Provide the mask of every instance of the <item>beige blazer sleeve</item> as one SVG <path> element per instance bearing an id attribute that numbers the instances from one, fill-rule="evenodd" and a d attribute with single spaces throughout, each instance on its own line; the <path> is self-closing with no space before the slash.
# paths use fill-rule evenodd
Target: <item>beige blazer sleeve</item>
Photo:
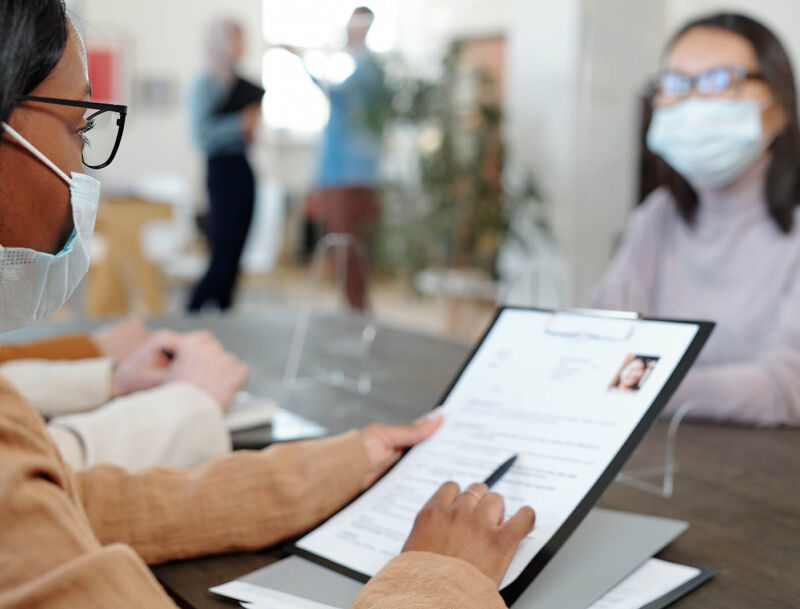
<path id="1" fill-rule="evenodd" d="M 352 605 L 350 609 L 505 609 L 506 605 L 498 592 L 496 584 L 488 577 L 463 560 L 425 552 L 406 552 L 395 558 L 364 587 Z"/>
<path id="2" fill-rule="evenodd" d="M 242 451 L 212 460 L 193 470 L 156 468 L 132 474 L 116 466 L 100 465 L 76 474 L 80 498 L 94 532 L 103 544 L 121 542 L 131 545 L 148 563 L 219 553 L 262 548 L 312 527 L 333 513 L 362 490 L 368 467 L 366 454 L 360 433 L 352 432 L 346 435 L 322 440 L 275 445 L 263 451 Z"/>
<path id="3" fill-rule="evenodd" d="M 119 609 L 146 607 L 154 609 L 176 609 L 139 557 L 128 547 L 117 545 L 103 547 L 95 536 L 76 496 L 69 472 L 49 438 L 39 415 L 9 384 L 0 378 L 0 524 L 0 609 L 18 609 L 34 607 L 98 609 L 112 607 Z"/>

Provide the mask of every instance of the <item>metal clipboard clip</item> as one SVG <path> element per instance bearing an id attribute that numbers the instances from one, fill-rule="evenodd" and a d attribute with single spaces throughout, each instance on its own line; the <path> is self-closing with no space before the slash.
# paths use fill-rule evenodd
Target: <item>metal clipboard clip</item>
<path id="1" fill-rule="evenodd" d="M 551 316 L 545 328 L 545 332 L 550 335 L 573 338 L 584 338 L 622 342 L 628 341 L 632 336 L 637 325 L 642 318 L 642 314 L 631 312 L 574 308 L 553 311 Z"/>

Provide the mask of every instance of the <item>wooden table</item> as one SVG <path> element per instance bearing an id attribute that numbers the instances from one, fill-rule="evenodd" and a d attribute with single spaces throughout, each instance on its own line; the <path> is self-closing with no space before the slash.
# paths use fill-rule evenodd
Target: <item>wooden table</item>
<path id="1" fill-rule="evenodd" d="M 172 208 L 169 204 L 130 197 L 105 195 L 98 210 L 96 232 L 106 245 L 104 255 L 92 261 L 87 281 L 87 313 L 92 316 L 103 317 L 126 314 L 133 311 L 151 315 L 162 315 L 165 310 L 163 277 L 160 269 L 144 255 L 140 242 L 142 231 L 147 224 L 157 220 L 168 220 L 173 216 Z"/>
<path id="2" fill-rule="evenodd" d="M 601 499 L 600 506 L 690 521 L 691 527 L 659 555 L 664 559 L 717 569 L 716 578 L 675 605 L 678 609 L 800 608 L 800 429 L 760 430 L 697 424 L 684 424 L 678 434 L 677 451 L 678 471 L 674 498 L 667 500 L 615 482 Z M 360 426 L 374 420 L 405 422 L 432 407 L 468 353 L 466 346 L 396 329 L 381 328 L 366 366 L 377 374 L 375 390 L 367 397 L 312 383 L 301 384 L 297 390 L 286 395 L 284 405 L 337 431 Z M 213 330 L 225 344 L 250 363 L 253 371 L 249 389 L 259 392 L 278 391 L 295 318 L 293 312 L 272 311 L 259 317 L 161 320 L 158 324 L 186 330 L 202 326 Z M 230 607 L 228 603 L 209 594 L 206 589 L 245 574 L 276 560 L 278 549 L 171 563 L 153 568 L 160 581 L 182 606 L 203 609 Z M 317 367 L 343 358 L 363 322 L 356 318 L 319 318 L 309 332 L 309 351 L 301 366 L 301 377 Z M 663 462 L 665 429 L 661 423 L 652 429 L 631 460 L 629 468 L 658 465 Z"/>

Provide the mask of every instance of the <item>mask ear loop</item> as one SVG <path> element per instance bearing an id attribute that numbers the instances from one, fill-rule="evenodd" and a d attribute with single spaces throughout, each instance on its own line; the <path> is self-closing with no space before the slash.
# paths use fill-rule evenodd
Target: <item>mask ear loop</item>
<path id="1" fill-rule="evenodd" d="M 70 177 L 28 141 L 9 125 L 5 121 L 2 124 L 3 129 L 15 139 L 21 145 L 38 159 L 46 165 L 65 181 L 68 185 L 72 186 L 72 181 Z"/>

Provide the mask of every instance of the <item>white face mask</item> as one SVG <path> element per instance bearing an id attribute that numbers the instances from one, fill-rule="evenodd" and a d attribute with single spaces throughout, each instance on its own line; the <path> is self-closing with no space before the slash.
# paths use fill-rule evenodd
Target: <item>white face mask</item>
<path id="1" fill-rule="evenodd" d="M 5 122 L 1 124 L 5 131 L 64 180 L 69 184 L 74 226 L 73 232 L 63 249 L 56 255 L 49 254 L 26 248 L 7 248 L 0 245 L 0 333 L 35 324 L 57 310 L 67 301 L 88 271 L 91 245 L 100 194 L 100 182 L 87 175 L 73 172 L 71 178 Z"/>
<path id="2" fill-rule="evenodd" d="M 656 109 L 647 136 L 647 145 L 652 152 L 660 156 L 697 189 L 719 189 L 731 184 L 753 166 L 772 141 L 764 135 L 762 125 L 762 105 L 755 100 L 711 99 L 690 99 L 669 107 Z"/>

